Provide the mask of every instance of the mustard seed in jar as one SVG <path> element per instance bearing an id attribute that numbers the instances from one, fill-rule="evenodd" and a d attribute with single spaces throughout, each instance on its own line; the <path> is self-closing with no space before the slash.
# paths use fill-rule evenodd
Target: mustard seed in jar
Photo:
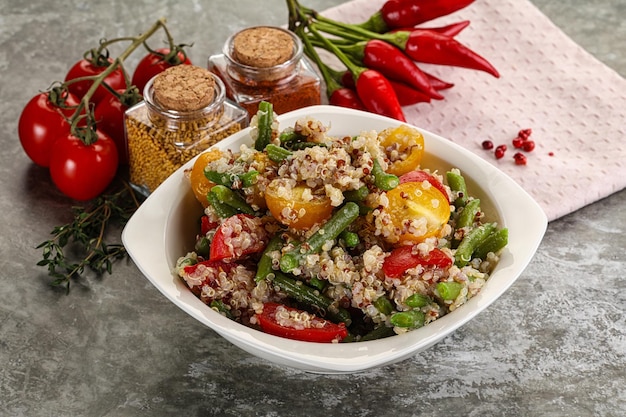
<path id="1" fill-rule="evenodd" d="M 248 114 L 243 108 L 225 98 L 225 87 L 219 78 L 206 69 L 190 65 L 180 65 L 166 69 L 148 82 L 144 90 L 144 101 L 127 110 L 125 114 L 125 129 L 129 152 L 130 183 L 146 195 L 156 189 L 166 178 L 196 155 L 228 136 L 246 127 L 248 123 Z"/>
<path id="2" fill-rule="evenodd" d="M 222 54 L 214 55 L 209 58 L 209 69 L 220 77 L 225 84 L 227 96 L 248 111 L 250 117 L 256 115 L 260 101 L 268 101 L 272 103 L 275 112 L 279 114 L 307 106 L 321 104 L 321 79 L 303 55 L 302 41 L 292 32 L 282 28 L 267 26 L 259 26 L 245 29 L 232 35 L 225 43 Z"/>

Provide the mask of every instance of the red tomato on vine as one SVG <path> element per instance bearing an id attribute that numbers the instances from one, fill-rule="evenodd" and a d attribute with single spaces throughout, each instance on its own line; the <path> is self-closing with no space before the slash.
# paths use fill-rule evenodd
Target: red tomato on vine
<path id="1" fill-rule="evenodd" d="M 171 53 L 169 48 L 161 48 L 149 53 L 142 58 L 138 64 L 133 74 L 131 84 L 137 87 L 142 94 L 148 81 L 156 75 L 168 68 L 174 66 L 181 64 L 186 65 L 191 65 L 191 62 L 184 52 L 181 48 L 174 48 L 179 52 L 175 53 Z"/>
<path id="2" fill-rule="evenodd" d="M 109 136 L 97 130 L 97 139 L 94 143 L 87 145 L 82 140 L 68 132 L 59 136 L 55 142 L 50 157 L 50 172 L 52 180 L 59 190 L 69 197 L 76 200 L 85 201 L 96 197 L 102 193 L 115 177 L 118 165 L 118 155 L 115 143 Z"/>
<path id="3" fill-rule="evenodd" d="M 36 164 L 43 167 L 48 167 L 50 162 L 50 155 L 53 143 L 59 135 L 70 132 L 70 125 L 66 118 L 71 116 L 73 110 L 63 109 L 51 101 L 51 95 L 56 93 L 43 92 L 35 96 L 27 103 L 20 116 L 18 124 L 18 134 L 22 147 L 29 158 Z M 68 106 L 74 106 L 78 104 L 78 100 L 73 94 L 69 93 L 62 97 L 55 97 Z"/>
<path id="4" fill-rule="evenodd" d="M 115 143 L 118 151 L 119 161 L 120 164 L 128 164 L 128 148 L 125 135 L 124 120 L 124 114 L 127 109 L 131 107 L 142 99 L 140 95 L 135 90 L 128 92 L 124 90 L 117 90 L 121 97 L 108 93 L 95 107 L 94 112 L 94 118 L 98 129 L 107 134 Z"/>
<path id="5" fill-rule="evenodd" d="M 107 69 L 107 65 L 113 62 L 111 59 L 106 59 L 104 65 L 96 65 L 91 61 L 84 58 L 72 65 L 65 78 L 65 82 L 70 81 L 78 78 L 92 76 L 97 76 Z M 125 90 L 127 87 L 123 71 L 120 67 L 116 67 L 103 81 L 110 87 L 115 90 L 121 89 Z M 80 99 L 85 95 L 94 82 L 88 80 L 82 80 L 68 85 L 68 90 Z M 97 103 L 109 94 L 105 86 L 100 85 L 96 90 L 90 100 L 91 103 Z"/>

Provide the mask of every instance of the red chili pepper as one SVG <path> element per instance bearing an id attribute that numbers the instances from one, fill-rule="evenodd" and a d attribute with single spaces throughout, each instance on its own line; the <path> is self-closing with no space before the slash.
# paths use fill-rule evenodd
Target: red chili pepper
<path id="1" fill-rule="evenodd" d="M 359 97 L 368 111 L 393 118 L 401 121 L 406 122 L 402 109 L 395 92 L 389 80 L 376 70 L 367 69 L 359 73 L 356 83 L 356 90 Z"/>
<path id="2" fill-rule="evenodd" d="M 364 66 L 371 69 L 376 70 L 382 74 L 387 78 L 406 83 L 416 89 L 423 91 L 431 97 L 437 99 L 441 99 L 444 97 L 439 93 L 430 84 L 429 79 L 415 63 L 412 59 L 411 59 L 395 46 L 387 42 L 377 39 L 373 39 L 366 42 L 360 42 L 346 49 L 346 51 L 350 52 L 361 61 Z"/>
<path id="3" fill-rule="evenodd" d="M 428 28 L 422 28 L 426 30 L 431 30 L 447 36 L 453 37 L 457 35 L 470 25 L 470 20 L 464 20 L 459 22 L 454 23 L 444 26 L 440 27 Z"/>
<path id="4" fill-rule="evenodd" d="M 430 84 L 437 90 L 442 90 L 452 88 L 455 84 L 444 81 L 433 75 L 426 72 L 424 72 L 427 76 L 429 79 Z"/>
<path id="5" fill-rule="evenodd" d="M 406 106 L 422 102 L 431 102 L 431 97 L 421 91 L 417 90 L 410 86 L 401 82 L 389 80 L 398 98 L 398 100 L 401 106 Z"/>
<path id="6" fill-rule="evenodd" d="M 348 333 L 345 323 L 336 324 L 311 314 L 310 327 L 293 327 L 282 324 L 276 317 L 276 310 L 281 307 L 290 312 L 303 313 L 302 311 L 297 309 L 270 302 L 264 304 L 262 313 L 256 315 L 259 325 L 264 332 L 278 336 L 303 341 L 329 343 L 335 341 L 340 341 L 347 337 Z"/>
<path id="7" fill-rule="evenodd" d="M 394 33 L 395 38 L 390 39 L 393 43 L 401 49 L 412 59 L 416 61 L 433 64 L 454 66 L 484 71 L 499 79 L 499 73 L 487 60 L 451 37 L 447 36 L 431 31 L 418 29 L 418 30 L 398 32 Z"/>
<path id="8" fill-rule="evenodd" d="M 390 32 L 406 31 L 410 31 L 419 29 L 424 30 L 428 30 L 436 32 L 447 36 L 454 37 L 463 31 L 467 27 L 471 24 L 469 20 L 464 20 L 444 26 L 427 28 L 425 27 L 415 28 L 411 27 L 395 29 Z"/>
<path id="9" fill-rule="evenodd" d="M 366 111 L 365 107 L 355 91 L 353 89 L 346 87 L 341 87 L 343 88 L 336 89 L 331 95 L 329 99 L 329 104 L 347 108 L 349 108 Z"/>
<path id="10" fill-rule="evenodd" d="M 341 84 L 346 87 L 352 89 L 356 88 L 355 82 L 351 72 L 349 71 L 344 71 L 341 77 Z"/>
<path id="11" fill-rule="evenodd" d="M 452 13 L 470 5 L 475 0 L 432 0 L 428 1 L 422 0 L 389 0 L 383 4 L 380 10 L 375 13 L 365 22 L 358 26 L 379 33 L 385 33 L 394 28 L 411 27 Z"/>

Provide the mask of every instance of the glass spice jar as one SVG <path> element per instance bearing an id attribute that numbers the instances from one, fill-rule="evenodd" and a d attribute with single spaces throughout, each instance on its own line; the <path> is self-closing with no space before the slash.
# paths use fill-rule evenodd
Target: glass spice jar
<path id="1" fill-rule="evenodd" d="M 268 101 L 272 103 L 275 113 L 280 114 L 307 106 L 321 104 L 321 80 L 307 59 L 303 58 L 303 48 L 301 40 L 291 31 L 277 27 L 265 26 L 258 26 L 245 29 L 234 34 L 228 38 L 223 48 L 223 53 L 209 57 L 208 68 L 219 76 L 226 86 L 227 96 L 248 111 L 250 118 L 257 113 L 259 101 Z"/>
<path id="2" fill-rule="evenodd" d="M 147 196 L 170 175 L 192 158 L 212 145 L 247 126 L 249 121 L 247 111 L 225 98 L 225 90 L 222 80 L 206 69 L 190 65 L 179 65 L 168 69 L 152 78 L 147 84 L 144 90 L 144 100 L 127 110 L 125 114 L 125 130 L 129 153 L 130 184 Z"/>

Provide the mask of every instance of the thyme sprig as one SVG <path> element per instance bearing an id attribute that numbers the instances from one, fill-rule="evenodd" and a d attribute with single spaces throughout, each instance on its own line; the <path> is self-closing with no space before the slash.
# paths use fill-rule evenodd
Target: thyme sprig
<path id="1" fill-rule="evenodd" d="M 73 207 L 74 218 L 71 222 L 63 225 L 54 227 L 51 232 L 52 238 L 41 243 L 35 248 L 42 249 L 42 258 L 36 265 L 41 266 L 47 266 L 49 276 L 53 278 L 51 285 L 65 287 L 69 294 L 71 281 L 79 279 L 87 268 L 97 274 L 112 273 L 112 266 L 115 261 L 126 257 L 127 253 L 122 243 L 108 243 L 107 230 L 116 225 L 122 228 L 141 203 L 139 197 L 124 179 L 118 178 L 110 192 L 103 194 L 97 198 L 87 207 Z"/>

